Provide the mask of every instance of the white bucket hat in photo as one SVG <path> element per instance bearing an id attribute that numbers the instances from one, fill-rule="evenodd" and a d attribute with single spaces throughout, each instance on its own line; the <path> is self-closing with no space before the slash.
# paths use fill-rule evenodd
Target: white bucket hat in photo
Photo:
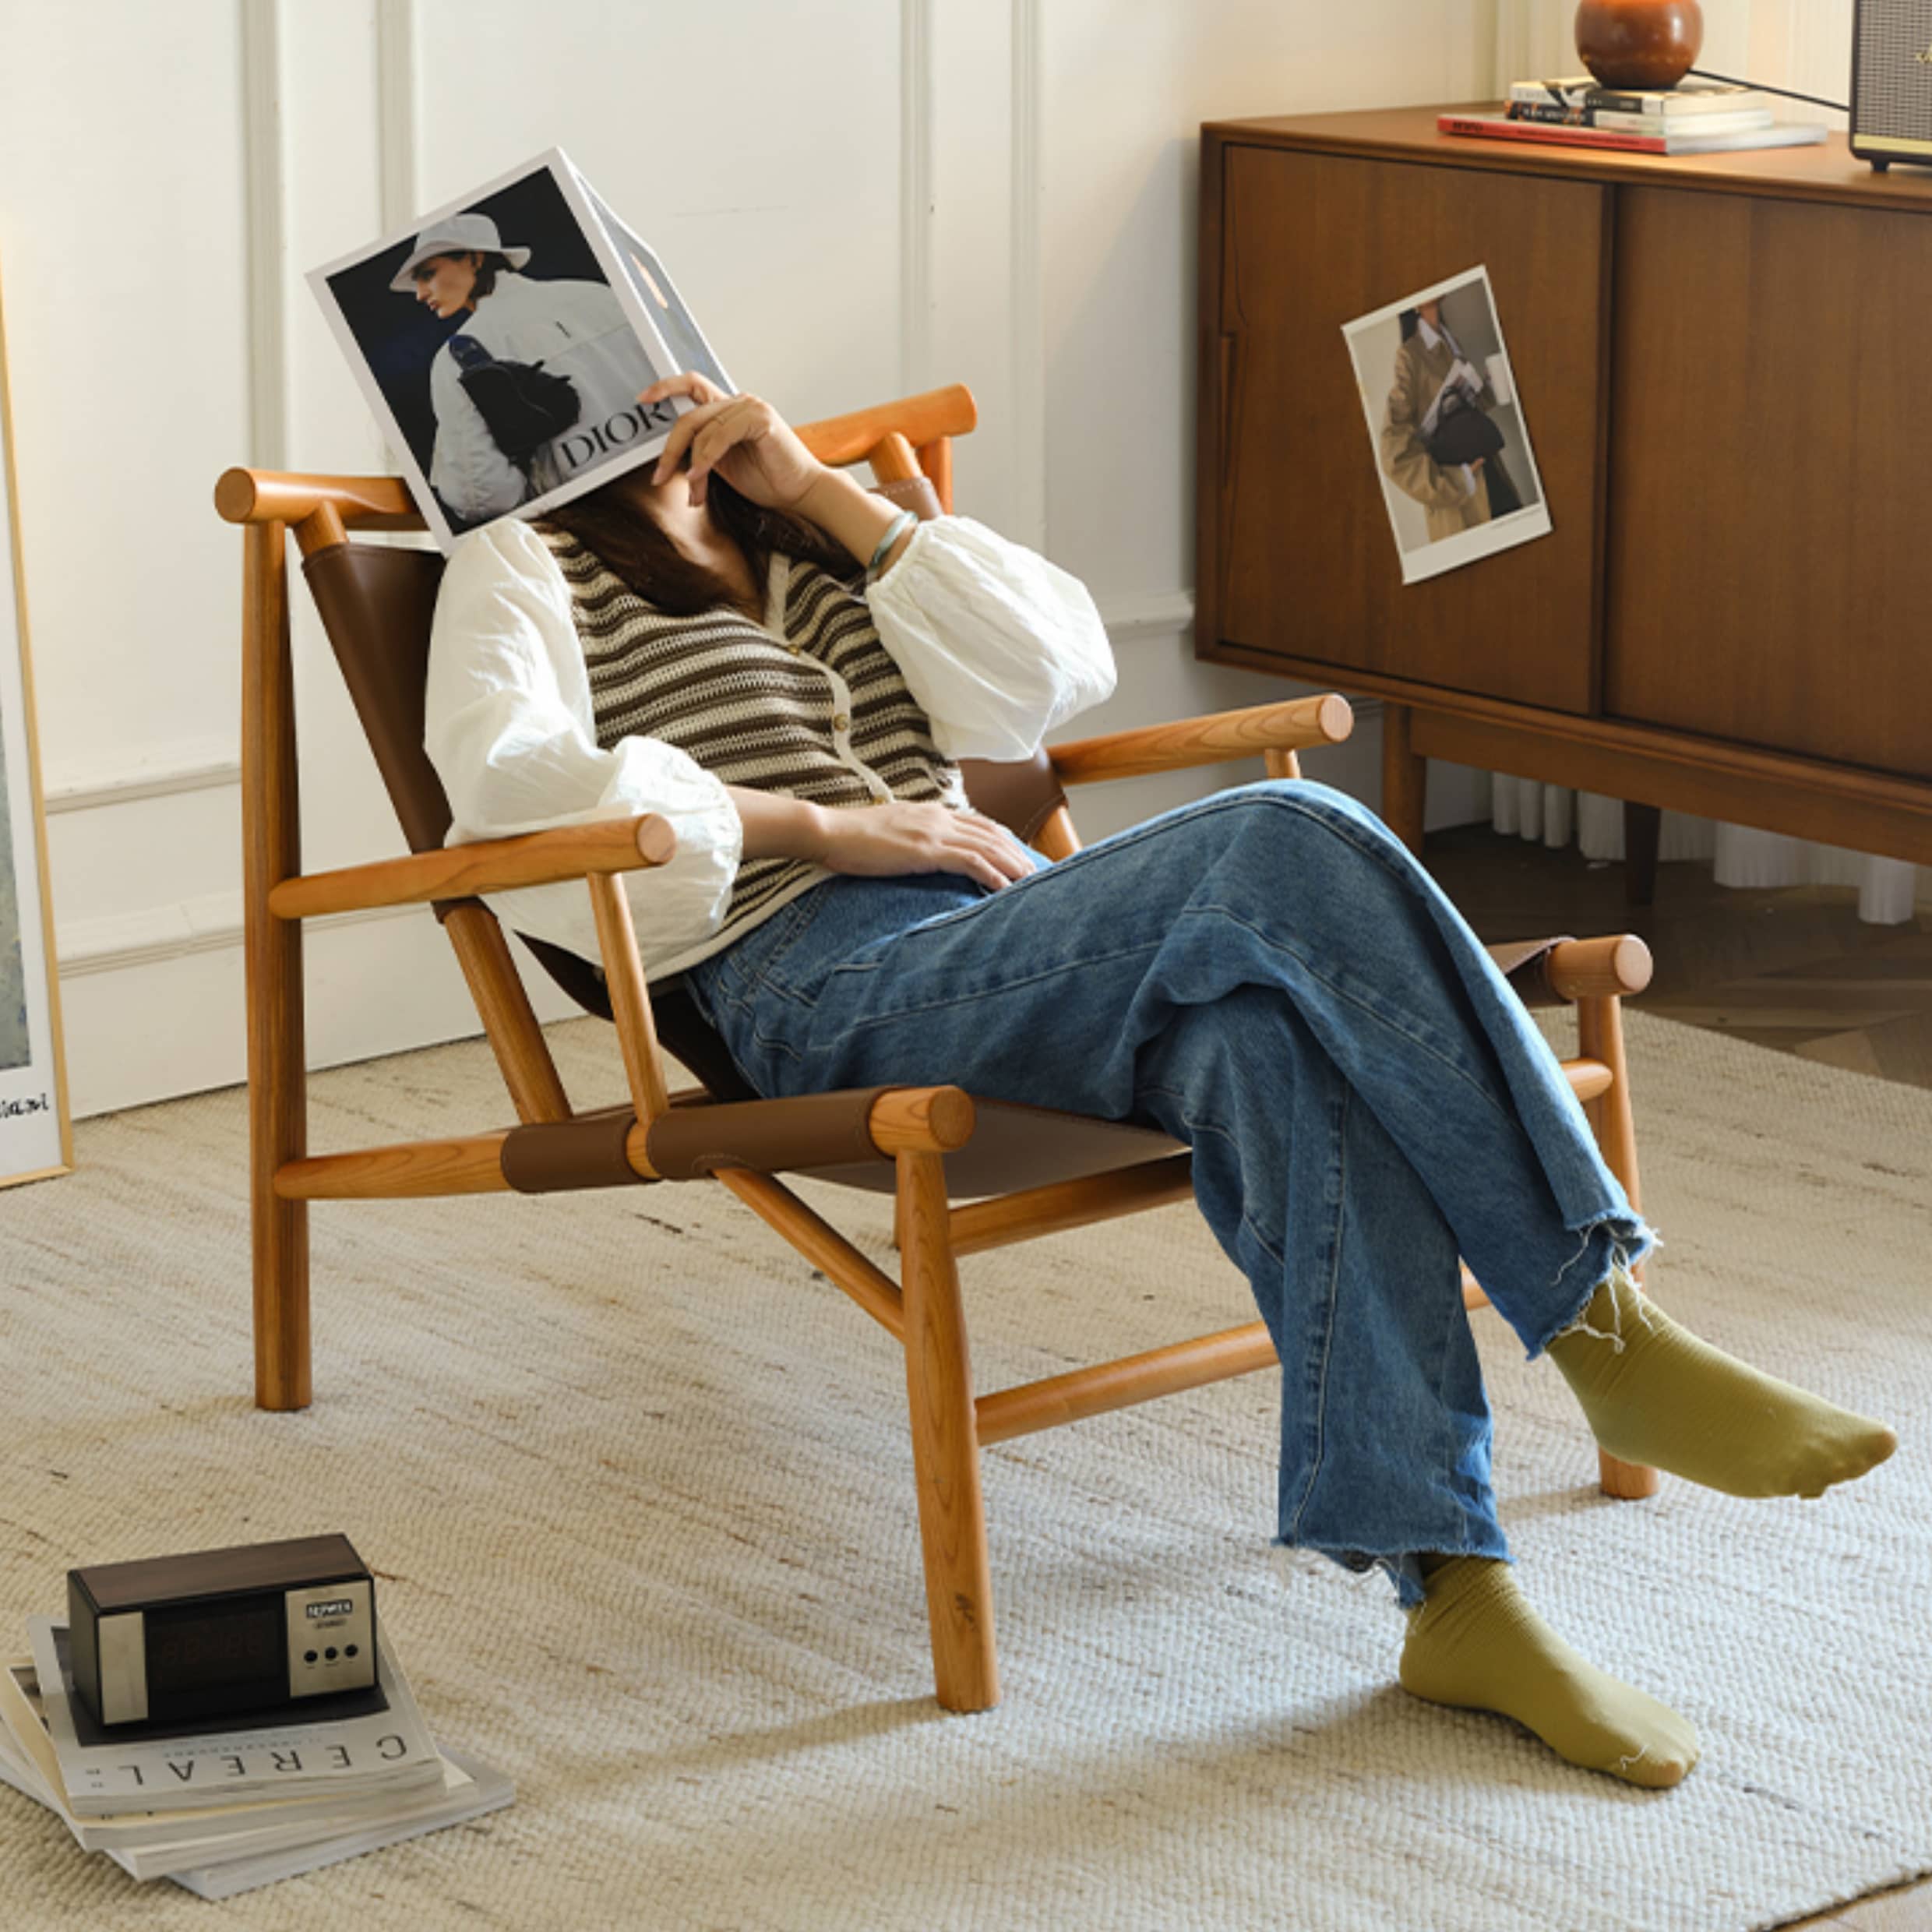
<path id="1" fill-rule="evenodd" d="M 502 254 L 513 270 L 520 270 L 529 261 L 531 252 L 527 247 L 505 247 L 492 218 L 475 213 L 464 213 L 442 219 L 418 234 L 414 249 L 389 284 L 394 293 L 414 293 L 413 270 L 424 261 L 435 256 L 474 252 Z"/>

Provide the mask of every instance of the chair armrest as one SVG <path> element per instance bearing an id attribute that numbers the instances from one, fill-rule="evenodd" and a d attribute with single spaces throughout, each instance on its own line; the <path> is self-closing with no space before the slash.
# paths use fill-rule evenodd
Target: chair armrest
<path id="1" fill-rule="evenodd" d="M 269 910 L 278 918 L 294 920 L 340 911 L 457 898 L 595 875 L 618 873 L 667 862 L 675 850 L 675 829 L 662 816 L 648 813 L 495 841 L 475 842 L 359 866 L 284 879 L 269 894 Z"/>
<path id="2" fill-rule="evenodd" d="M 1054 772 L 1063 784 L 1126 777 L 1248 757 L 1270 749 L 1291 750 L 1345 741 L 1353 731 L 1353 710 L 1340 694 L 1328 694 L 1255 706 L 1066 742 L 1047 748 Z"/>

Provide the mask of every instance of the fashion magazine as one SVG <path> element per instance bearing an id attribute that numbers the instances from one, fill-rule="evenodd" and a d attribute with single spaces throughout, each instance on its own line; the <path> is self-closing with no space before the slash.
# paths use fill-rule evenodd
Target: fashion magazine
<path id="1" fill-rule="evenodd" d="M 655 253 L 606 207 L 559 149 L 554 149 L 372 245 L 312 271 L 308 277 L 400 463 L 429 527 L 446 551 L 458 534 L 504 515 L 536 516 L 656 457 L 686 400 L 640 404 L 639 394 L 671 373 L 695 369 L 728 392 L 733 387 Z"/>

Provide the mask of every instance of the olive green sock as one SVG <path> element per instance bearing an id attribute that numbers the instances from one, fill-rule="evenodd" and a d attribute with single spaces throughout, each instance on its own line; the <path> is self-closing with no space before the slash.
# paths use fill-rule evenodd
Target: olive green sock
<path id="1" fill-rule="evenodd" d="M 1698 1743 L 1694 1726 L 1661 1701 L 1597 1669 L 1555 1634 L 1528 1605 L 1507 1562 L 1488 1557 L 1423 1558 L 1426 1600 L 1407 1613 L 1409 1627 L 1400 1662 L 1400 1681 L 1412 1694 L 1433 1702 L 1500 1713 L 1522 1723 L 1568 1762 L 1650 1788 L 1678 1784 L 1698 1760 Z"/>
<path id="2" fill-rule="evenodd" d="M 1747 1366 L 1683 1328 L 1645 1298 L 1629 1271 L 1620 1266 L 1599 1286 L 1579 1320 L 1549 1343 L 1547 1352 L 1576 1394 L 1599 1446 L 1626 1462 L 1655 1467 L 1733 1496 L 1817 1495 L 1830 1485 L 1858 1477 L 1893 1454 L 1897 1440 L 1891 1429 Z"/>

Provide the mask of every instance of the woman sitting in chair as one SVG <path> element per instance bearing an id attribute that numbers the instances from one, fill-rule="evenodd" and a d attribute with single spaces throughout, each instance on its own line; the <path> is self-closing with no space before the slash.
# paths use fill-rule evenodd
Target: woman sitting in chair
<path id="1" fill-rule="evenodd" d="M 752 1087 L 770 1097 L 882 1084 L 954 1083 L 982 1096 L 1154 1124 L 1192 1148 L 1194 1192 L 1216 1238 L 1248 1279 L 1283 1363 L 1278 1541 L 1389 1574 L 1408 1621 L 1400 1680 L 1424 1699 L 1508 1714 L 1571 1761 L 1643 1786 L 1674 1785 L 1697 1760 L 1693 1726 L 1659 1701 L 1592 1667 L 1536 1616 L 1514 1580 L 1490 1482 L 1491 1422 L 1459 1285 L 1463 1258 L 1532 1358 L 1547 1352 L 1610 1453 L 1736 1495 L 1818 1495 L 1892 1453 L 1889 1430 L 1746 1366 L 1695 1338 L 1644 1299 L 1630 1269 L 1657 1241 L 1606 1165 L 1558 1061 L 1487 953 L 1426 871 L 1371 810 L 1319 782 L 1267 779 L 1183 806 L 1053 863 L 967 804 L 956 759 L 1019 760 L 1115 686 L 1111 652 L 1090 598 L 1066 573 L 963 517 L 920 523 L 815 459 L 767 404 L 679 375 L 640 398 L 692 397 L 660 460 L 556 510 L 542 527 L 504 520 L 462 538 L 451 555 L 435 620 L 426 742 L 456 814 L 452 840 L 488 838 L 651 810 L 677 829 L 670 863 L 626 876 L 649 977 L 679 973 Z M 587 894 L 564 884 L 492 897 L 515 928 L 598 957 Z"/>

